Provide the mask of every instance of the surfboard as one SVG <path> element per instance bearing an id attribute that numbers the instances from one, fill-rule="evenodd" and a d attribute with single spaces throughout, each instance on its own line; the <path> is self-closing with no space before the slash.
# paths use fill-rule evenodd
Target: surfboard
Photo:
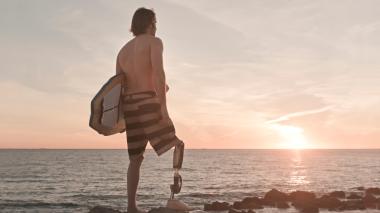
<path id="1" fill-rule="evenodd" d="M 125 77 L 124 73 L 120 73 L 111 77 L 101 88 L 92 100 L 91 103 L 91 113 L 89 121 L 89 126 L 102 135 L 107 136 L 112 135 L 118 133 L 122 133 L 126 130 L 125 123 L 122 106 L 122 95 L 125 89 Z"/>

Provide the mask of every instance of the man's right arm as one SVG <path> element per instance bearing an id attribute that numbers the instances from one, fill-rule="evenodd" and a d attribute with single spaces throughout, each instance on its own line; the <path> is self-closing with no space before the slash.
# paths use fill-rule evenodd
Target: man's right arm
<path id="1" fill-rule="evenodd" d="M 153 75 L 153 79 L 158 98 L 159 98 L 161 103 L 163 108 L 164 106 L 163 113 L 167 115 L 166 100 L 166 83 L 164 70 L 163 65 L 163 44 L 160 38 L 155 37 L 157 38 L 154 38 L 151 44 L 151 58 Z"/>

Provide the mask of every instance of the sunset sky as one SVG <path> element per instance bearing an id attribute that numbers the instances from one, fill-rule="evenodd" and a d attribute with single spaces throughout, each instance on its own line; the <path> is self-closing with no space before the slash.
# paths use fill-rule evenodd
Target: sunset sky
<path id="1" fill-rule="evenodd" d="M 139 7 L 153 8 L 157 15 L 157 35 L 164 41 L 164 66 L 170 90 L 167 95 L 169 113 L 173 120 L 179 137 L 183 139 L 188 148 L 380 148 L 380 1 L 334 0 L 299 1 L 259 0 L 234 1 L 226 0 L 157 1 L 97 0 L 66 0 L 62 1 L 40 0 L 6 0 L 0 2 L 1 49 L 0 102 L 0 148 L 126 148 L 125 133 L 106 137 L 98 134 L 88 126 L 91 100 L 101 87 L 115 72 L 116 55 L 121 47 L 133 37 L 129 30 L 133 12 Z"/>

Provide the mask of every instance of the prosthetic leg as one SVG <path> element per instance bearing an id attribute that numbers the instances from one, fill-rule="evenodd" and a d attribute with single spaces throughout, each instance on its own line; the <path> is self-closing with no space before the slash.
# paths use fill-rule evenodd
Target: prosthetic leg
<path id="1" fill-rule="evenodd" d="M 174 184 L 170 184 L 171 193 L 170 198 L 167 202 L 167 208 L 175 210 L 188 211 L 192 210 L 192 209 L 183 202 L 174 198 L 174 195 L 179 193 L 181 189 L 182 185 L 182 178 L 180 174 L 179 175 L 179 171 L 182 167 L 183 158 L 184 154 L 184 143 L 182 142 L 176 146 L 175 147 L 173 155 L 173 159 L 174 179 Z"/>

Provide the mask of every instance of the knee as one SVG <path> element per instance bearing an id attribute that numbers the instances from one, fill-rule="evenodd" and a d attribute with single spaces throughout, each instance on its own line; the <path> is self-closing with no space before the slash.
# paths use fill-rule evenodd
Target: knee
<path id="1" fill-rule="evenodd" d="M 183 141 L 181 140 L 179 140 L 179 143 L 177 143 L 176 147 L 180 148 L 184 148 L 185 145 Z"/>
<path id="2" fill-rule="evenodd" d="M 137 155 L 133 155 L 129 156 L 130 164 L 135 165 L 140 165 L 142 162 L 144 158 L 143 154 L 139 154 Z"/>

